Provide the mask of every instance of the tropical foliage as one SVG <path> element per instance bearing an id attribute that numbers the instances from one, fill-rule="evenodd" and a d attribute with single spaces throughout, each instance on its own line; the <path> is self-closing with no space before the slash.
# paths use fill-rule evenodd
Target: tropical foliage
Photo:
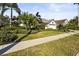
<path id="1" fill-rule="evenodd" d="M 45 29 L 45 25 L 42 21 L 42 20 L 41 16 L 39 12 L 36 13 L 36 15 L 31 14 L 27 12 L 21 13 L 21 11 L 17 3 L 0 3 L 0 21 L 1 19 L 0 23 L 1 21 L 6 25 L 4 26 L 0 26 L 0 42 L 2 43 L 11 42 L 15 40 L 17 36 L 15 35 L 18 34 L 25 34 L 29 33 L 30 34 L 31 33 L 35 33 L 41 30 Z M 69 23 L 64 27 L 61 25 L 60 25 L 57 27 L 61 30 L 62 29 L 68 29 L 66 30 L 71 29 L 77 29 L 78 25 L 77 26 L 78 22 L 78 17 L 73 18 L 75 19 L 71 19 Z M 10 13 L 10 17 L 6 15 L 5 17 L 4 14 L 7 10 L 10 10 L 11 14 Z M 15 10 L 18 14 L 18 16 L 13 16 L 13 10 Z M 23 26 L 20 26 L 20 24 L 23 24 Z M 10 31 L 7 31 L 8 30 Z"/>
<path id="2" fill-rule="evenodd" d="M 76 4 L 78 8 L 77 7 L 78 15 L 78 28 L 79 26 L 79 3 L 73 3 Z"/>
<path id="3" fill-rule="evenodd" d="M 21 10 L 20 9 L 16 3 L 0 3 L 1 11 L 1 16 L 2 18 L 1 19 L 3 20 L 3 15 L 6 10 L 11 9 L 11 15 L 10 24 L 10 28 L 11 26 L 11 22 L 13 15 L 13 10 L 12 12 L 13 8 L 19 15 L 21 14 Z"/>
<path id="4" fill-rule="evenodd" d="M 78 22 L 78 17 L 76 16 L 75 18 L 70 20 L 69 23 L 64 27 L 67 29 L 73 29 L 74 30 L 78 28 L 78 24 L 77 26 Z"/>
<path id="5" fill-rule="evenodd" d="M 38 28 L 39 23 L 37 17 L 32 14 L 26 13 L 24 13 L 20 15 L 19 18 L 19 19 L 23 21 L 25 26 L 28 31 L 32 31 L 34 29 L 39 29 L 39 26 Z"/>
<path id="6" fill-rule="evenodd" d="M 8 8 L 7 3 L 0 3 L 1 12 L 1 16 L 3 16 L 4 13 L 7 9 L 8 11 Z"/>
<path id="7" fill-rule="evenodd" d="M 12 10 L 14 9 L 16 12 L 18 12 L 18 14 L 20 15 L 21 10 L 20 9 L 16 3 L 0 3 L 0 12 L 2 13 L 0 14 L 0 20 L 3 22 L 4 22 L 5 26 L 3 26 L 3 29 L 0 31 L 1 34 L 0 34 L 0 44 L 5 44 L 5 43 L 13 42 L 14 40 L 16 40 L 17 36 L 15 33 L 12 32 L 9 29 L 8 25 L 6 25 L 10 23 L 10 27 L 11 27 L 11 21 L 13 16 L 13 11 Z M 8 16 L 4 16 L 4 14 L 6 10 L 11 9 L 11 17 L 9 18 Z M 8 29 L 9 31 L 7 31 Z M 11 19 L 10 18 L 11 18 Z M 10 20 L 10 21 L 9 20 Z"/>
<path id="8" fill-rule="evenodd" d="M 17 39 L 17 35 L 11 32 L 7 31 L 3 31 L 0 35 L 0 44 L 4 44 L 12 42 L 16 40 Z"/>

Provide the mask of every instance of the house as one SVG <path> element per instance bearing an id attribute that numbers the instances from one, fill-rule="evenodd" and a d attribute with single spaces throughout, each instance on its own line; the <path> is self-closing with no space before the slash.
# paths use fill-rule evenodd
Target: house
<path id="1" fill-rule="evenodd" d="M 64 26 L 68 23 L 67 19 L 56 20 L 52 19 L 51 21 L 50 19 L 48 23 L 45 27 L 45 29 L 50 29 L 48 28 L 53 29 L 57 29 L 57 26 L 61 25 Z"/>
<path id="2" fill-rule="evenodd" d="M 48 20 L 44 18 L 40 18 L 42 19 L 42 23 L 45 25 L 45 29 L 58 29 L 56 28 L 60 25 L 65 26 L 68 22 L 68 20 L 66 19 L 57 20 L 51 19 L 53 20 Z M 20 22 L 19 26 L 24 27 L 25 27 L 25 25 L 23 21 L 21 19 L 21 24 Z M 40 22 L 39 26 L 41 24 Z"/>

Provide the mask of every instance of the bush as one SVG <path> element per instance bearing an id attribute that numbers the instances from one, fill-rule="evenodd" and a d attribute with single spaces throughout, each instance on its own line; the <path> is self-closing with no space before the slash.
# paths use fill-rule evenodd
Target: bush
<path id="1" fill-rule="evenodd" d="M 63 25 L 60 24 L 56 27 L 59 29 L 63 29 Z"/>
<path id="2" fill-rule="evenodd" d="M 57 29 L 53 29 L 49 28 L 50 29 L 46 29 L 43 31 L 57 31 Z"/>
<path id="3" fill-rule="evenodd" d="M 27 30 L 25 29 L 20 29 L 19 31 L 18 29 L 18 34 L 26 34 L 27 32 Z M 17 34 L 17 31 L 16 32 Z"/>
<path id="4" fill-rule="evenodd" d="M 72 19 L 67 23 L 69 24 L 66 24 L 65 28 L 67 29 L 71 29 L 74 30 L 78 29 L 78 17 L 76 15 L 76 17 Z"/>
<path id="5" fill-rule="evenodd" d="M 16 40 L 17 39 L 17 35 L 13 33 L 8 31 L 5 31 L 1 33 L 0 36 L 0 44 L 4 44 L 12 42 Z"/>
<path id="6" fill-rule="evenodd" d="M 77 29 L 77 25 L 74 23 L 70 23 L 66 25 L 65 28 L 74 30 Z"/>
<path id="7" fill-rule="evenodd" d="M 34 34 L 40 32 L 39 30 L 32 30 L 31 34 Z"/>

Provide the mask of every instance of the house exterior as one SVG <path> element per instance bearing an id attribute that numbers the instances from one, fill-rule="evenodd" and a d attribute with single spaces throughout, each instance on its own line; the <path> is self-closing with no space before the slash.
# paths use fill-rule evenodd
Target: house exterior
<path id="1" fill-rule="evenodd" d="M 48 23 L 45 27 L 45 29 L 47 29 L 51 28 L 52 29 L 56 29 L 56 24 L 54 20 L 52 20 L 49 22 Z"/>
<path id="2" fill-rule="evenodd" d="M 56 28 L 60 25 L 65 26 L 68 22 L 68 20 L 66 19 L 57 20 L 51 19 L 53 20 L 48 20 L 44 18 L 40 18 L 42 19 L 42 23 L 45 25 L 45 29 L 58 29 Z M 20 22 L 19 26 L 24 27 L 25 27 L 25 25 L 23 21 L 21 19 L 21 24 Z M 40 24 L 39 23 L 39 25 L 40 25 Z"/>
<path id="3" fill-rule="evenodd" d="M 52 19 L 52 21 L 51 19 L 45 27 L 45 29 L 57 29 L 57 26 L 60 25 L 64 26 L 68 23 L 67 19 L 57 20 Z"/>

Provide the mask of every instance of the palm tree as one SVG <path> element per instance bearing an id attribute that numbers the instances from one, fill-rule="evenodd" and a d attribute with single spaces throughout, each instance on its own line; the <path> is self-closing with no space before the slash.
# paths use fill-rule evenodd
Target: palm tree
<path id="1" fill-rule="evenodd" d="M 7 4 L 9 8 L 10 6 L 11 14 L 10 25 L 11 28 L 11 22 L 13 15 L 13 8 L 20 16 L 21 12 L 21 11 L 17 4 L 18 3 L 9 3 Z"/>
<path id="2" fill-rule="evenodd" d="M 78 5 L 78 28 L 79 26 L 79 3 L 73 3 L 76 4 Z"/>
<path id="3" fill-rule="evenodd" d="M 37 17 L 39 22 L 42 23 L 42 20 L 40 14 L 39 16 L 39 12 L 37 12 L 36 14 L 36 18 Z"/>
<path id="4" fill-rule="evenodd" d="M 3 16 L 4 12 L 9 9 L 10 6 L 11 11 L 11 15 L 10 24 L 10 28 L 11 26 L 11 22 L 13 14 L 13 10 L 12 12 L 13 8 L 20 16 L 21 12 L 21 11 L 17 4 L 18 3 L 0 3 L 1 11 L 1 16 Z M 8 7 L 8 8 L 7 9 L 7 7 Z"/>
<path id="5" fill-rule="evenodd" d="M 31 33 L 32 29 L 33 28 L 37 28 L 37 27 L 39 23 L 37 17 L 31 14 L 26 13 L 22 13 L 24 14 L 21 14 L 19 18 L 23 21 L 26 26 L 27 31 L 28 29 L 29 35 Z"/>
<path id="6" fill-rule="evenodd" d="M 0 3 L 1 13 L 2 19 L 3 21 L 3 15 L 6 10 L 8 10 L 8 8 L 7 3 Z"/>

